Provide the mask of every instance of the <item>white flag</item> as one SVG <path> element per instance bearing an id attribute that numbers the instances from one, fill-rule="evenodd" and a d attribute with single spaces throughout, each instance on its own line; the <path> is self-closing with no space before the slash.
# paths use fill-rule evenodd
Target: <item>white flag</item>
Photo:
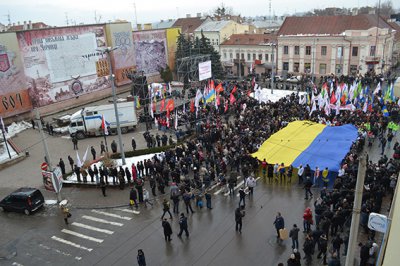
<path id="1" fill-rule="evenodd" d="M 82 159 L 83 162 L 87 161 L 86 160 L 89 148 L 89 146 L 87 146 L 87 148 Z"/>
<path id="2" fill-rule="evenodd" d="M 150 114 L 153 119 L 154 117 L 153 106 L 153 102 L 151 98 L 150 107 Z"/>
<path id="3" fill-rule="evenodd" d="M 175 112 L 175 122 L 174 120 L 175 124 L 175 130 L 177 130 L 178 126 L 178 117 L 176 109 Z"/>
<path id="4" fill-rule="evenodd" d="M 378 84 L 376 88 L 373 93 L 375 96 L 375 94 L 379 93 L 380 89 L 381 91 L 381 85 L 379 81 Z"/>
<path id="5" fill-rule="evenodd" d="M 170 83 L 167 83 L 169 91 L 169 94 L 172 95 L 172 89 Z"/>
<path id="6" fill-rule="evenodd" d="M 195 107 L 199 107 L 199 103 L 203 96 L 203 95 L 200 90 L 199 88 L 196 93 L 195 100 Z"/>
<path id="7" fill-rule="evenodd" d="M 311 116 L 312 114 L 316 109 L 316 103 L 314 100 L 313 103 L 312 108 L 309 115 Z"/>
<path id="8" fill-rule="evenodd" d="M 82 166 L 82 163 L 80 159 L 78 151 L 76 151 L 76 155 L 77 159 L 76 164 L 79 168 L 80 167 Z"/>

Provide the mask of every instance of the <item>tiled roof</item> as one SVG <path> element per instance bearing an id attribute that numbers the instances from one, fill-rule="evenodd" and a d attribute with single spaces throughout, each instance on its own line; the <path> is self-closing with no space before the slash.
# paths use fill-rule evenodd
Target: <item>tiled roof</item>
<path id="1" fill-rule="evenodd" d="M 227 21 L 211 21 L 203 23 L 202 25 L 198 27 L 195 31 L 198 32 L 202 30 L 206 32 L 209 31 L 219 31 L 229 24 L 230 23 L 234 22 L 229 20 Z"/>
<path id="2" fill-rule="evenodd" d="M 164 29 L 171 28 L 174 24 L 177 21 L 173 19 L 169 19 L 171 20 L 166 20 L 154 23 L 152 23 L 152 29 Z"/>
<path id="3" fill-rule="evenodd" d="M 32 23 L 32 29 L 38 29 L 45 28 L 49 27 L 49 26 L 42 22 L 35 22 L 37 23 Z M 8 30 L 9 31 L 19 31 L 24 30 L 24 24 L 20 25 L 11 26 Z M 26 23 L 26 27 L 29 27 L 29 22 L 27 25 Z"/>
<path id="4" fill-rule="evenodd" d="M 299 17 L 287 17 L 281 27 L 277 34 L 278 36 L 291 35 L 337 35 L 341 34 L 347 30 L 367 30 L 377 26 L 377 15 L 371 14 L 361 14 L 363 15 L 349 16 L 321 16 Z M 379 16 L 379 28 L 391 28 L 389 24 Z"/>
<path id="5" fill-rule="evenodd" d="M 233 34 L 235 35 L 231 35 L 229 39 L 223 42 L 221 45 L 256 45 L 275 42 L 276 44 L 276 35 L 270 34 Z"/>
<path id="6" fill-rule="evenodd" d="M 181 27 L 182 31 L 180 31 L 184 34 L 194 33 L 193 32 L 207 19 L 203 18 L 196 17 L 193 17 L 189 18 L 181 18 L 177 19 L 173 25 L 173 27 Z"/>

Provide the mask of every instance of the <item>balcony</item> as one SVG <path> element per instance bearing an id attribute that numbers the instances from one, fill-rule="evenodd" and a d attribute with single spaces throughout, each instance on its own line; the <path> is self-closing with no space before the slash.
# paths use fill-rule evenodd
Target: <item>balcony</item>
<path id="1" fill-rule="evenodd" d="M 380 62 L 381 58 L 380 56 L 366 56 L 365 58 L 365 62 L 368 63 L 374 63 L 376 64 Z"/>

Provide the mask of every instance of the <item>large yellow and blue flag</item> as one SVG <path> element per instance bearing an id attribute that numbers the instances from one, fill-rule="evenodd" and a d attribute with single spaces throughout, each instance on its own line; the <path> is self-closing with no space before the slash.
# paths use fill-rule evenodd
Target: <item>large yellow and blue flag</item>
<path id="1" fill-rule="evenodd" d="M 210 92 L 206 95 L 205 96 L 204 98 L 206 103 L 209 103 L 215 100 L 215 89 L 210 90 L 212 91 L 208 91 Z"/>

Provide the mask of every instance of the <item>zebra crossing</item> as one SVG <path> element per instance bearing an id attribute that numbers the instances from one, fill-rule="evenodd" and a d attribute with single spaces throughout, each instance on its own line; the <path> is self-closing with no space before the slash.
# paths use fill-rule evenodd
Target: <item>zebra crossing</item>
<path id="1" fill-rule="evenodd" d="M 60 259 L 67 257 L 79 262 L 85 254 L 91 252 L 97 248 L 103 243 L 112 235 L 122 228 L 126 223 L 134 219 L 134 216 L 139 215 L 140 211 L 134 210 L 127 208 L 115 208 L 106 210 L 93 209 L 89 210 L 73 219 L 70 224 L 63 226 L 58 233 L 50 236 L 47 244 L 46 238 L 40 243 L 37 246 L 46 253 L 50 251 L 61 256 Z M 22 260 L 39 259 L 31 254 L 27 254 L 30 256 L 20 259 Z M 23 266 L 25 262 L 14 261 L 11 265 L 16 265 Z M 55 263 L 50 261 L 45 262 L 42 258 L 42 263 Z M 71 254 L 77 254 L 76 256 Z"/>

